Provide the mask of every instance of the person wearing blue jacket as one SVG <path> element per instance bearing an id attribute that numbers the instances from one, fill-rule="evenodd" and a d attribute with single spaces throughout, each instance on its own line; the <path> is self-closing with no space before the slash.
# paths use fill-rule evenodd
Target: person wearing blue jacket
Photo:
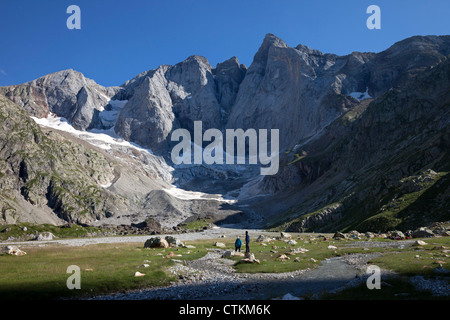
<path id="1" fill-rule="evenodd" d="M 250 242 L 250 238 L 247 230 L 246 233 L 246 254 L 248 251 L 248 253 L 250 252 L 250 248 L 249 246 Z"/>
<path id="2" fill-rule="evenodd" d="M 238 237 L 235 242 L 235 251 L 237 251 L 241 252 L 242 241 L 241 241 L 240 237 Z"/>

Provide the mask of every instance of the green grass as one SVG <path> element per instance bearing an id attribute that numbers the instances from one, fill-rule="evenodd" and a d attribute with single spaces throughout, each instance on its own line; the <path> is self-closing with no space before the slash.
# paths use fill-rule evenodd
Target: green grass
<path id="1" fill-rule="evenodd" d="M 409 277 L 420 275 L 427 279 L 443 279 L 450 283 L 450 275 L 439 273 L 435 270 L 439 265 L 436 261 L 444 262 L 443 267 L 449 269 L 450 258 L 448 253 L 442 251 L 450 248 L 450 237 L 438 237 L 440 238 L 422 239 L 428 245 L 419 247 L 408 247 L 401 251 L 391 251 L 379 257 L 367 262 L 378 266 L 383 270 L 395 271 L 396 277 L 383 277 L 383 272 L 381 278 L 381 289 L 377 290 L 368 290 L 366 284 L 362 283 L 355 287 L 349 288 L 337 293 L 323 295 L 320 299 L 341 300 L 351 299 L 368 300 L 398 300 L 413 299 L 417 300 L 430 299 L 449 299 L 445 297 L 434 297 L 429 290 L 420 290 L 414 287 L 409 281 Z"/>
<path id="2" fill-rule="evenodd" d="M 4 241 L 10 237 L 23 240 L 28 240 L 36 236 L 40 233 L 45 232 L 49 232 L 53 233 L 56 237 L 61 238 L 76 238 L 89 236 L 91 234 L 102 231 L 102 229 L 94 227 L 83 227 L 73 224 L 71 228 L 67 227 L 58 226 L 47 224 L 37 225 L 29 223 L 22 223 L 14 225 L 0 225 L 0 240 Z M 27 231 L 23 231 L 23 227 L 27 227 Z"/>
<path id="3" fill-rule="evenodd" d="M 431 276 L 436 275 L 434 270 L 439 264 L 435 261 L 443 261 L 445 267 L 450 268 L 450 258 L 448 253 L 444 253 L 443 250 L 450 250 L 450 237 L 438 237 L 440 238 L 422 239 L 428 245 L 409 248 L 405 251 L 384 255 L 383 256 L 372 260 L 371 263 L 378 265 L 380 268 L 392 270 L 399 274 L 408 276 L 413 275 Z M 446 247 L 448 249 L 443 249 L 442 247 Z"/>
<path id="4" fill-rule="evenodd" d="M 43 247 L 20 247 L 27 255 L 21 256 L 0 255 L 0 299 L 55 299 L 63 297 L 88 296 L 117 292 L 148 287 L 168 285 L 174 278 L 166 273 L 165 269 L 174 264 L 173 260 L 164 257 L 171 251 L 182 256 L 176 258 L 185 260 L 198 259 L 206 253 L 205 247 L 211 243 L 205 244 L 198 249 L 177 248 L 163 249 L 148 249 L 143 247 L 143 243 L 128 243 L 126 244 L 102 244 L 77 247 L 69 247 L 58 245 L 54 245 Z M 80 267 L 81 273 L 81 290 L 69 290 L 66 285 L 66 281 L 71 274 L 66 273 L 69 265 L 76 265 Z M 136 271 L 144 273 L 144 277 L 133 277 Z M 141 266 L 145 263 L 150 265 L 146 268 Z"/>
<path id="5" fill-rule="evenodd" d="M 0 299 L 51 299 L 98 295 L 151 287 L 168 285 L 172 281 L 177 280 L 165 270 L 176 262 L 164 257 L 171 251 L 182 256 L 174 259 L 191 260 L 203 257 L 214 245 L 216 241 L 224 242 L 227 249 L 234 250 L 234 239 L 230 238 L 217 239 L 192 241 L 187 243 L 194 245 L 194 249 L 185 248 L 145 249 L 142 243 L 103 244 L 75 247 L 71 247 L 55 244 L 39 247 L 30 242 L 30 246 L 20 246 L 28 254 L 24 256 L 0 255 Z M 256 241 L 251 243 L 251 252 L 262 262 L 258 264 L 240 263 L 241 257 L 231 257 L 235 262 L 234 268 L 241 273 L 268 273 L 285 272 L 318 267 L 325 258 L 357 253 L 383 252 L 382 256 L 368 262 L 382 268 L 392 270 L 404 278 L 413 275 L 435 276 L 436 260 L 444 261 L 444 267 L 450 263 L 450 259 L 443 249 L 450 247 L 450 237 L 423 239 L 429 244 L 423 247 L 407 247 L 403 250 L 382 248 L 373 248 L 365 249 L 365 240 L 333 240 L 323 241 L 323 238 L 310 234 L 291 234 L 298 244 L 290 245 L 283 241 L 276 240 L 269 242 L 264 246 Z M 416 293 L 408 282 L 400 279 L 392 290 L 387 286 L 386 291 L 373 293 L 378 298 L 397 298 L 396 293 L 407 291 L 413 298 L 415 294 L 427 296 L 422 292 Z M 66 282 L 69 276 L 66 272 L 69 265 L 78 265 L 81 270 L 81 290 L 67 290 Z M 368 291 L 366 287 L 349 289 L 336 296 L 328 296 L 329 299 L 355 297 L 357 290 Z M 283 261 L 277 259 L 280 254 L 286 254 L 291 249 L 300 247 L 310 250 L 304 254 L 288 255 L 289 260 Z M 374 238 L 369 241 L 392 242 L 392 240 Z M 144 273 L 145 277 L 133 277 L 136 271 Z M 329 244 L 338 249 L 328 249 Z M 145 263 L 149 264 L 148 268 L 141 267 Z M 300 257 L 299 262 L 293 261 L 296 257 Z M 358 243 L 357 248 L 350 245 Z"/>
<path id="6" fill-rule="evenodd" d="M 180 224 L 179 226 L 181 230 L 201 230 L 205 227 L 208 227 L 213 221 L 213 219 L 211 218 L 202 218 L 189 222 Z"/>
<path id="7" fill-rule="evenodd" d="M 386 251 L 386 249 L 378 248 L 371 248 L 367 250 L 356 247 L 347 247 L 347 244 L 352 242 L 352 240 L 344 241 L 335 241 L 333 240 L 323 241 L 323 238 L 310 238 L 302 235 L 303 240 L 293 237 L 297 241 L 297 245 L 289 245 L 285 242 L 280 240 L 271 241 L 264 246 L 262 243 L 253 242 L 251 246 L 251 251 L 255 256 L 256 259 L 260 260 L 260 264 L 250 264 L 240 262 L 241 257 L 230 257 L 237 262 L 234 267 L 237 272 L 246 273 L 275 273 L 297 271 L 295 270 L 311 269 L 321 265 L 321 261 L 329 258 L 347 254 L 364 252 L 365 253 Z M 300 248 L 300 247 L 309 250 L 308 252 L 291 255 L 287 254 L 291 249 Z M 277 258 L 282 254 L 286 254 L 290 259 L 283 261 Z M 338 248 L 336 249 L 328 249 L 329 244 Z M 300 261 L 294 261 L 298 257 Z M 312 262 L 311 258 L 316 260 Z"/>

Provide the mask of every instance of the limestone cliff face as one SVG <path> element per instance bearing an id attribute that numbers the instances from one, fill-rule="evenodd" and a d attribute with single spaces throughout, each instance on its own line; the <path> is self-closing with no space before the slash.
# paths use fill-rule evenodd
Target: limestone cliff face
<path id="1" fill-rule="evenodd" d="M 66 118 L 77 129 L 105 128 L 98 115 L 112 99 L 129 101 L 121 110 L 115 126 L 116 133 L 128 140 L 167 156 L 170 145 L 170 133 L 179 127 L 193 131 L 193 121 L 203 121 L 203 131 L 209 128 L 280 129 L 281 150 L 289 149 L 315 135 L 335 120 L 359 104 L 359 100 L 378 97 L 390 89 L 403 84 L 428 67 L 438 63 L 450 53 L 450 36 L 412 37 L 399 42 L 381 53 L 366 53 L 354 52 L 345 56 L 326 54 L 303 45 L 290 47 L 282 40 L 268 33 L 248 69 L 234 57 L 213 68 L 205 57 L 193 56 L 173 66 L 163 65 L 156 69 L 143 72 L 119 87 L 102 87 L 74 70 L 67 70 L 48 75 L 22 85 L 0 88 L 1 92 L 26 110 L 31 116 L 44 117 L 49 111 Z"/>
<path id="2" fill-rule="evenodd" d="M 244 203 L 244 207 L 266 218 L 266 222 L 279 223 L 282 216 L 289 225 L 319 228 L 322 220 L 330 228 L 374 225 L 373 221 L 386 221 L 385 226 L 409 225 L 392 208 L 397 206 L 414 217 L 424 210 L 435 216 L 449 212 L 440 199 L 448 199 L 448 177 L 444 174 L 449 141 L 448 56 L 450 52 L 450 36 L 419 36 L 406 39 L 379 53 L 353 53 L 343 56 L 321 52 L 302 45 L 291 47 L 272 34 L 267 34 L 248 69 L 234 57 L 212 67 L 205 57 L 193 56 L 173 66 L 163 65 L 153 70 L 143 72 L 119 87 L 104 87 L 72 70 L 59 71 L 24 84 L 0 88 L 0 92 L 13 104 L 2 98 L 2 105 L 20 107 L 27 112 L 20 116 L 46 117 L 49 111 L 67 119 L 76 128 L 81 130 L 114 128 L 115 132 L 126 140 L 151 149 L 155 155 L 169 159 L 171 133 L 179 127 L 193 131 L 193 121 L 203 121 L 203 129 L 280 129 L 280 172 L 274 176 L 249 180 L 257 170 L 228 167 L 220 172 L 213 167 L 200 166 L 174 169 L 173 174 L 198 191 L 225 190 L 245 201 L 245 195 L 266 195 L 256 203 Z M 110 175 L 112 168 L 99 157 L 97 167 L 92 167 L 90 178 L 76 170 L 86 167 L 82 149 L 72 148 L 62 154 L 55 145 L 59 143 L 30 125 L 29 130 L 22 128 L 13 137 L 27 137 L 31 148 L 27 151 L 27 140 L 11 140 L 6 131 L 1 131 L 2 159 L 9 171 L 2 172 L 3 185 L 16 190 L 29 203 L 43 200 L 61 218 L 67 220 L 90 221 L 121 205 L 116 200 L 129 189 L 136 174 L 123 175 L 112 199 L 105 191 L 93 193 L 97 200 L 88 196 L 89 192 L 80 193 L 91 182 L 98 185 L 101 174 Z M 399 181 L 421 176 L 428 169 L 436 171 L 435 183 L 428 185 L 438 195 L 432 209 L 425 209 L 417 202 L 407 210 L 393 200 L 407 196 Z M 63 158 L 82 177 L 70 176 L 71 184 L 63 179 Z M 152 191 L 159 185 L 149 177 L 138 186 L 142 194 L 149 193 L 145 185 L 153 185 Z M 11 200 L 4 198 L 3 214 L 14 209 Z M 40 145 L 45 141 L 54 153 L 46 155 Z M 153 172 L 170 172 L 157 167 L 158 162 L 150 161 Z M 293 221 L 308 213 L 308 222 Z M 28 151 L 33 152 L 37 162 L 29 161 Z M 17 119 L 6 128 L 19 128 Z M 155 191 L 150 199 L 154 202 L 159 193 Z"/>
<path id="3" fill-rule="evenodd" d="M 76 128 L 81 130 L 85 130 L 96 126 L 95 112 L 101 110 L 108 105 L 108 101 L 122 90 L 118 87 L 112 87 L 106 88 L 85 77 L 79 72 L 72 70 L 65 70 L 44 76 L 30 82 L 13 86 L 0 88 L 0 93 L 4 95 L 23 108 L 32 116 L 40 118 L 46 117 L 50 111 L 51 112 L 65 118 Z"/>
<path id="4" fill-rule="evenodd" d="M 115 127 L 116 132 L 124 138 L 150 148 L 156 152 L 165 153 L 169 149 L 171 131 L 177 128 L 185 128 L 193 133 L 193 121 L 202 121 L 204 129 L 213 128 L 222 128 L 224 120 L 227 116 L 233 103 L 246 70 L 245 66 L 240 65 L 235 57 L 221 64 L 215 69 L 210 65 L 206 58 L 198 56 L 191 56 L 186 60 L 174 66 L 162 66 L 157 69 L 142 73 L 124 84 L 125 91 L 130 98 L 128 103 L 122 111 Z"/>
<path id="5" fill-rule="evenodd" d="M 449 219 L 450 209 L 447 200 L 450 194 L 448 172 L 449 168 L 450 132 L 450 59 L 444 58 L 442 62 L 427 68 L 397 87 L 345 114 L 324 130 L 323 134 L 284 155 L 279 175 L 265 178 L 264 190 L 279 194 L 296 190 L 290 197 L 295 201 L 283 211 L 292 217 L 287 226 L 292 230 L 304 227 L 314 220 L 315 230 L 329 230 L 351 226 L 359 230 L 377 229 L 382 231 L 394 228 L 409 228 L 438 219 Z M 427 182 L 417 183 L 414 188 L 405 188 L 405 184 L 410 180 Z M 339 207 L 339 219 L 329 220 L 324 216 L 337 218 L 332 207 Z"/>
<path id="6" fill-rule="evenodd" d="M 292 48 L 279 38 L 269 34 L 264 41 L 247 72 L 241 86 L 227 123 L 227 128 L 279 128 L 280 132 L 282 149 L 288 149 L 319 132 L 337 118 L 356 106 L 358 102 L 354 98 L 354 92 L 368 93 L 367 97 L 376 98 L 391 88 L 403 83 L 425 68 L 438 63 L 450 52 L 450 37 L 414 37 L 398 43 L 380 54 L 355 52 L 346 56 L 339 56 L 331 54 L 325 54 L 302 45 Z"/>

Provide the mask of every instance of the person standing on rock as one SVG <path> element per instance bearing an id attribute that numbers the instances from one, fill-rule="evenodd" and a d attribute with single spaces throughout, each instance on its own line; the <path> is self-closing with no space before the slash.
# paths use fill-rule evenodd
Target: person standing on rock
<path id="1" fill-rule="evenodd" d="M 237 251 L 241 252 L 242 241 L 241 241 L 240 237 L 238 237 L 235 242 L 235 251 Z"/>
<path id="2" fill-rule="evenodd" d="M 246 253 L 249 253 L 250 252 L 250 248 L 249 246 L 250 242 L 250 238 L 247 230 L 246 232 Z"/>

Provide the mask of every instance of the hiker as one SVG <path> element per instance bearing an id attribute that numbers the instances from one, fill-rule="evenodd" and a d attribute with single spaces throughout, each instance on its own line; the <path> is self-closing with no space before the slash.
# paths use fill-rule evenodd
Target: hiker
<path id="1" fill-rule="evenodd" d="M 246 232 L 246 254 L 248 251 L 248 253 L 250 252 L 250 248 L 249 246 L 250 240 L 249 235 L 247 230 Z"/>
<path id="2" fill-rule="evenodd" d="M 242 241 L 241 241 L 240 237 L 238 237 L 235 242 L 235 251 L 237 251 L 241 252 Z"/>

